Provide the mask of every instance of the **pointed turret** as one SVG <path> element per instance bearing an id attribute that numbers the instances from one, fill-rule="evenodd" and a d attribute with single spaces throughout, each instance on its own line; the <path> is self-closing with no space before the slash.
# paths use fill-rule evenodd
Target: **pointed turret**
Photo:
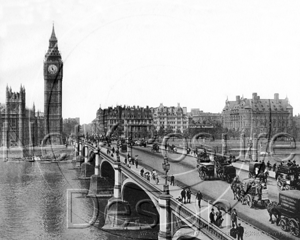
<path id="1" fill-rule="evenodd" d="M 52 42 L 57 42 L 57 38 L 56 37 L 54 28 L 54 24 L 53 23 L 52 33 L 49 41 Z"/>
<path id="2" fill-rule="evenodd" d="M 48 57 L 53 58 L 53 57 L 56 58 L 61 59 L 61 56 L 59 51 L 58 48 L 57 40 L 54 28 L 54 23 L 53 26 L 52 31 L 49 41 L 49 47 L 47 52 L 45 56 L 46 59 L 50 58 Z"/>

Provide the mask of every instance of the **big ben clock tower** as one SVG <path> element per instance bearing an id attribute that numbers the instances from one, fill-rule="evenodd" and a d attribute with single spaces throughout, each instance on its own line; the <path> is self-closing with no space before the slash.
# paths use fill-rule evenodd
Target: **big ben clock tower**
<path id="1" fill-rule="evenodd" d="M 60 53 L 58 49 L 57 40 L 53 26 L 52 32 L 51 36 L 49 40 L 49 47 L 44 60 L 44 119 L 45 123 L 44 127 L 44 131 L 46 139 L 48 139 L 48 143 L 55 144 L 61 144 L 62 132 L 62 88 L 63 68 L 63 64 Z"/>

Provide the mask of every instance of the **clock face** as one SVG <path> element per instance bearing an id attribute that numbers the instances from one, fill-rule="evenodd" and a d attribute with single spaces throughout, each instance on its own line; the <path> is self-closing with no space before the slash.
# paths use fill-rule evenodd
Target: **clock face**
<path id="1" fill-rule="evenodd" d="M 49 64 L 48 70 L 50 74 L 55 74 L 56 73 L 58 69 L 56 65 L 51 64 L 50 66 Z"/>

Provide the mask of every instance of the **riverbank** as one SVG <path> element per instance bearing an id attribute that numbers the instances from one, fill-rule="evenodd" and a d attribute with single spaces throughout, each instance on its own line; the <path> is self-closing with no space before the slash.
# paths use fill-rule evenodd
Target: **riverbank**
<path id="1" fill-rule="evenodd" d="M 73 147 L 67 147 L 67 148 L 63 145 L 55 145 L 51 146 L 42 146 L 44 147 L 36 146 L 34 147 L 29 149 L 23 148 L 23 149 L 18 147 L 6 149 L 7 148 L 0 148 L 0 159 L 4 160 L 17 162 L 20 161 L 52 161 L 56 162 L 69 161 L 73 160 L 75 157 L 75 151 Z"/>

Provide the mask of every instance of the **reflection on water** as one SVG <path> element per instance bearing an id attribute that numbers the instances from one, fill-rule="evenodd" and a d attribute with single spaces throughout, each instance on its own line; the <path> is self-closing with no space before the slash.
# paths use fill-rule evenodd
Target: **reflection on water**
<path id="1" fill-rule="evenodd" d="M 85 181 L 77 180 L 78 172 L 73 169 L 73 163 L 46 163 L 36 162 L 32 163 L 28 162 L 6 162 L 0 161 L 0 190 L 1 194 L 0 201 L 0 239 L 84 239 L 117 240 L 126 239 L 123 235 L 119 236 L 104 231 L 95 226 L 83 229 L 67 229 L 67 189 L 84 189 L 89 187 L 89 181 Z M 88 221 L 93 216 L 93 203 L 91 199 L 83 197 L 79 194 L 72 199 L 74 204 L 72 215 L 74 221 L 78 223 Z M 103 211 L 106 200 L 99 204 Z"/>

